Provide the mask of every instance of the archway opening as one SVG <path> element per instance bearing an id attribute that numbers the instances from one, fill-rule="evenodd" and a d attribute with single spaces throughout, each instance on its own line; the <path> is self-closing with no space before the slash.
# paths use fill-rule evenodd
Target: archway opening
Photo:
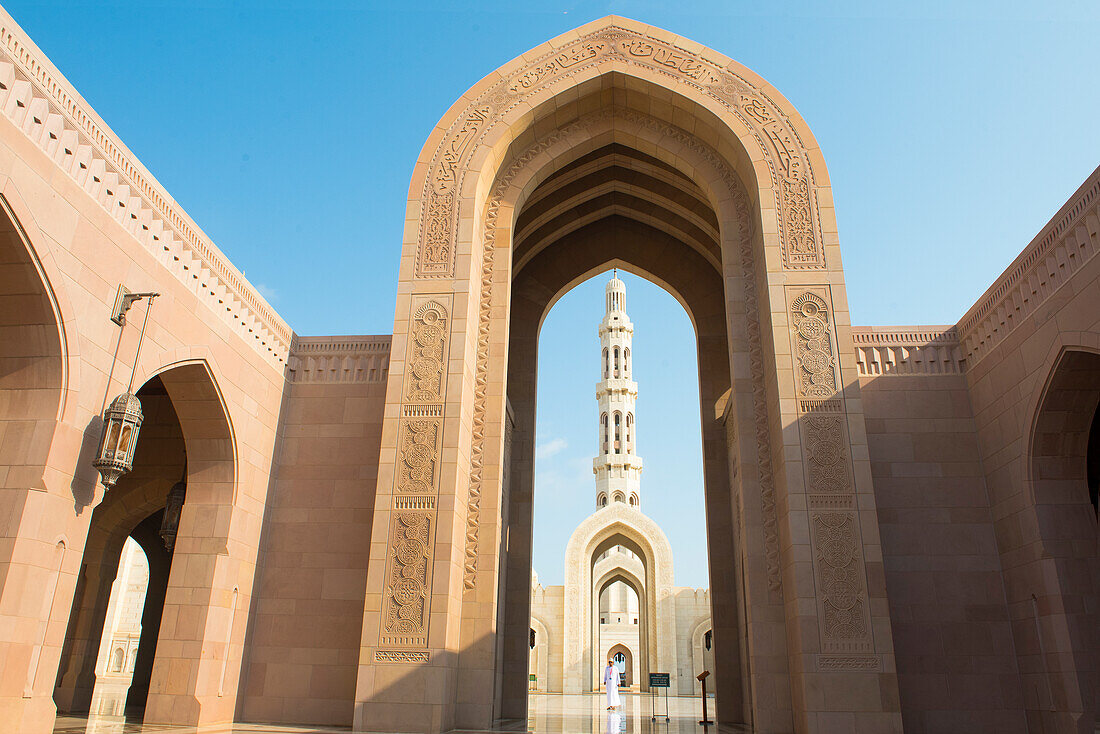
<path id="1" fill-rule="evenodd" d="M 210 373 L 202 363 L 188 363 L 156 373 L 136 391 L 144 414 L 132 470 L 107 492 L 92 514 L 53 698 L 61 712 L 145 718 L 156 701 L 160 706 L 189 692 L 191 683 L 172 673 L 172 663 L 183 649 L 176 641 L 193 639 L 201 630 L 208 605 L 199 598 L 213 588 L 216 555 L 224 549 L 224 529 L 215 518 L 232 503 L 235 472 L 233 443 L 229 424 Z M 105 638 L 109 640 L 115 623 L 111 615 L 112 588 L 125 562 L 124 550 L 130 541 L 138 544 L 148 560 L 148 579 L 129 685 L 101 695 L 97 687 L 97 660 Z M 187 570 L 173 574 L 171 568 L 182 560 Z M 171 583 L 180 588 L 170 594 Z"/>
<path id="2" fill-rule="evenodd" d="M 1087 662 L 1063 663 L 1061 658 L 1079 658 L 1088 652 L 1095 626 L 1089 610 L 1095 609 L 1100 590 L 1097 585 L 1097 502 L 1100 395 L 1100 353 L 1071 348 L 1059 356 L 1038 407 L 1033 426 L 1029 472 L 1038 542 L 1042 549 L 1043 563 L 1055 571 L 1032 575 L 1029 625 L 1020 625 L 1021 632 L 1030 635 L 1028 668 L 1024 683 L 1029 690 L 1028 707 L 1036 718 L 1046 719 L 1052 728 L 1060 727 L 1055 710 L 1079 717 L 1093 706 L 1097 690 Z"/>
<path id="3" fill-rule="evenodd" d="M 711 609 L 709 558 L 735 559 L 725 429 L 715 418 L 715 405 L 730 387 L 729 355 L 718 217 L 703 189 L 677 167 L 616 140 L 613 133 L 604 145 L 591 146 L 543 177 L 518 208 L 514 232 L 508 387 L 511 430 L 507 494 L 509 526 L 530 538 L 532 502 L 543 502 L 543 492 L 529 493 L 543 481 L 546 463 L 574 461 L 569 492 L 547 492 L 550 502 L 584 504 L 586 513 L 647 512 L 650 491 L 685 495 L 691 481 L 638 482 L 628 457 L 652 453 L 646 446 L 647 426 L 642 408 L 648 389 L 661 394 L 677 394 L 682 405 L 694 405 L 693 417 L 676 425 L 695 434 L 700 511 L 696 516 L 695 538 L 706 539 L 695 565 L 704 579 L 680 599 L 672 592 L 664 609 L 645 602 L 661 571 L 651 563 L 642 567 L 633 663 L 641 690 L 648 690 L 647 672 L 669 672 L 673 694 L 694 692 L 694 660 L 688 646 L 673 643 L 678 631 L 687 637 L 700 618 L 724 621 L 711 645 L 727 670 L 725 700 L 733 720 L 741 719 L 742 703 L 735 573 L 718 574 L 722 598 L 731 602 L 716 612 Z M 588 428 L 587 446 L 571 457 L 547 454 L 549 447 L 573 445 L 543 427 L 541 415 L 536 447 L 534 388 L 542 398 L 545 378 L 568 369 L 560 355 L 544 351 L 558 304 L 569 304 L 574 289 L 602 291 L 608 277 L 592 278 L 615 267 L 657 285 L 682 318 L 689 344 L 670 347 L 667 333 L 655 328 L 643 344 L 632 343 L 633 323 L 624 340 L 608 319 L 626 295 L 610 285 L 586 325 L 574 330 L 586 337 L 569 350 L 569 362 L 578 365 L 587 379 L 581 400 L 591 402 L 591 382 L 612 397 L 598 398 L 599 405 L 574 410 L 574 421 Z M 601 643 L 598 597 L 582 605 L 593 612 L 594 628 L 581 644 L 580 660 L 570 661 L 568 633 L 561 638 L 562 691 L 597 689 L 601 677 L 593 669 L 609 646 Z M 688 365 L 689 377 L 674 387 L 652 383 L 632 386 L 649 358 Z M 517 605 L 519 591 L 510 579 L 529 578 L 531 559 L 509 552 L 508 594 Z M 505 683 L 500 708 L 506 718 L 526 709 Z M 568 586 L 557 596 L 543 594 L 566 610 Z M 597 555 L 584 559 L 585 573 L 592 574 Z M 634 552 L 614 544 L 600 552 Z M 526 625 L 505 635 L 525 636 Z M 678 513 L 658 513 L 662 523 Z M 601 592 L 584 583 L 584 594 Z M 635 287 L 642 279 L 624 275 Z M 600 341 L 590 337 L 596 323 Z M 505 651 L 519 650 L 506 641 Z"/>
<path id="4" fill-rule="evenodd" d="M 93 511 L 54 697 L 60 711 L 91 714 L 98 716 L 140 718 L 147 699 L 173 553 L 161 532 L 170 490 L 186 478 L 187 453 L 181 423 L 163 382 L 158 375 L 144 384 L 137 392 L 144 414 L 132 471 L 120 479 Z M 127 662 L 123 671 L 114 671 L 112 658 L 121 647 Z"/>

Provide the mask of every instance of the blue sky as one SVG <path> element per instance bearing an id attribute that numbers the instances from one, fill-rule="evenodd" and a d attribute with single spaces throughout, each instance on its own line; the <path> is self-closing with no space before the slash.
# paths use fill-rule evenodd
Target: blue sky
<path id="1" fill-rule="evenodd" d="M 389 3 L 349 2 L 200 2 L 7 0 L 5 7 L 167 189 L 300 334 L 391 332 L 404 203 L 413 163 L 431 127 L 463 91 L 493 69 L 550 37 L 612 12 L 681 33 L 737 59 L 775 85 L 807 120 L 825 154 L 833 187 L 853 323 L 862 324 L 955 323 L 1100 161 L 1100 101 L 1096 80 L 1100 10 L 1096 2 L 998 3 L 574 2 Z M 678 582 L 705 586 L 696 370 L 692 350 L 690 327 L 679 304 L 658 289 L 631 278 L 631 314 L 638 326 L 639 450 L 648 464 L 642 486 L 646 510 L 662 519 L 675 548 Z M 583 471 L 594 450 L 595 327 L 603 278 L 562 298 L 544 325 L 540 386 L 536 567 L 545 581 L 560 582 L 565 535 L 592 507 L 591 474 Z M 575 503 L 549 490 L 555 482 L 575 493 Z"/>

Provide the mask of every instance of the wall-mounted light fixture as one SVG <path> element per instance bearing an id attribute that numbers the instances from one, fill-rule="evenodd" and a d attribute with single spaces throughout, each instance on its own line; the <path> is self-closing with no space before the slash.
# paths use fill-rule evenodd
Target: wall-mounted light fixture
<path id="1" fill-rule="evenodd" d="M 92 463 L 100 474 L 105 487 L 112 488 L 121 477 L 132 469 L 138 435 L 143 419 L 140 400 L 131 392 L 135 372 L 153 300 L 161 294 L 155 292 L 133 293 L 121 285 L 117 293 L 111 320 L 120 326 L 119 342 L 121 343 L 121 332 L 125 327 L 127 313 L 135 301 L 145 299 L 149 300 L 135 355 L 129 383 L 126 392 L 117 396 L 103 413 L 104 428 L 96 458 Z"/>
<path id="2" fill-rule="evenodd" d="M 172 487 L 168 493 L 161 526 L 159 533 L 169 554 L 173 552 L 180 521 L 183 506 L 185 501 L 186 487 L 186 481 L 185 477 Z"/>

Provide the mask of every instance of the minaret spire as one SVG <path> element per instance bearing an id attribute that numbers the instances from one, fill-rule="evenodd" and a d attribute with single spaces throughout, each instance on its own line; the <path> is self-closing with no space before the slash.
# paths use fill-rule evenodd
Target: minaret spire
<path id="1" fill-rule="evenodd" d="M 596 387 L 599 407 L 598 445 L 600 450 L 592 465 L 596 479 L 597 507 L 605 506 L 617 501 L 636 507 L 640 505 L 639 487 L 642 461 L 635 452 L 636 440 L 635 404 L 637 396 L 637 385 L 632 379 L 633 356 L 631 350 L 633 326 L 626 312 L 626 287 L 615 271 L 606 288 L 606 311 L 598 329 L 601 346 L 601 380 Z"/>

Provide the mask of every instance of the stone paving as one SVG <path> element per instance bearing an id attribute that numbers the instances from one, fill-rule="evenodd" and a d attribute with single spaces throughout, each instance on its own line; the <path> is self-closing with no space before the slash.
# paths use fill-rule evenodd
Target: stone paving
<path id="1" fill-rule="evenodd" d="M 660 715 L 654 721 L 652 700 L 648 694 L 625 693 L 622 697 L 623 704 L 615 713 L 605 710 L 603 696 L 591 694 L 570 695 L 552 694 L 532 694 L 529 699 L 529 714 L 527 722 L 499 722 L 492 732 L 530 732 L 538 734 L 747 734 L 752 730 L 746 727 L 704 727 L 698 724 L 701 713 L 700 699 L 691 697 L 669 697 L 667 722 L 664 715 L 665 709 L 663 697 L 656 702 L 656 710 Z M 59 716 L 53 734 L 324 734 L 349 731 L 341 728 L 307 727 L 241 723 L 209 727 L 147 725 L 115 715 L 98 714 L 83 717 Z M 711 707 L 710 718 L 715 718 Z M 707 704 L 713 708 L 713 699 Z"/>

